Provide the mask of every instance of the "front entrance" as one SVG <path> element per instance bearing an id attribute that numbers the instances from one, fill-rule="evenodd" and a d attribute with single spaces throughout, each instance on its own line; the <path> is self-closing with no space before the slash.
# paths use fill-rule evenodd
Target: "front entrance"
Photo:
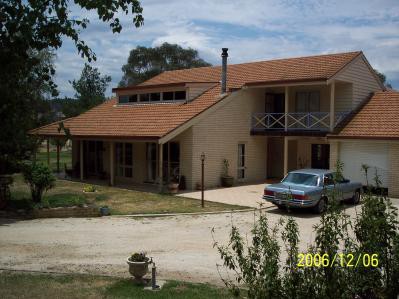
<path id="1" fill-rule="evenodd" d="M 330 145 L 328 144 L 312 144 L 311 149 L 311 166 L 312 168 L 321 169 L 329 169 L 330 167 L 329 163 L 330 149 Z"/>
<path id="2" fill-rule="evenodd" d="M 180 172 L 180 146 L 178 142 L 169 142 L 163 145 L 163 174 L 164 181 L 168 182 L 173 181 L 177 181 L 179 180 Z"/>
<path id="3" fill-rule="evenodd" d="M 281 179 L 284 175 L 284 138 L 280 137 L 269 137 L 267 143 L 267 179 Z"/>

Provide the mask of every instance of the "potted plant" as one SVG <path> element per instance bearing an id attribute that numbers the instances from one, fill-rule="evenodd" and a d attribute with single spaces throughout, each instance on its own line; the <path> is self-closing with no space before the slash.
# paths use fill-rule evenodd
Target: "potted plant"
<path id="1" fill-rule="evenodd" d="M 230 165 L 228 160 L 226 159 L 224 159 L 223 162 L 223 170 L 221 178 L 221 183 L 223 187 L 229 187 L 233 186 L 234 180 L 234 178 L 233 177 L 229 175 L 229 167 Z"/>
<path id="2" fill-rule="evenodd" d="M 173 176 L 168 185 L 168 189 L 170 193 L 174 194 L 178 192 L 179 188 L 179 176 Z"/>
<path id="3" fill-rule="evenodd" d="M 147 257 L 145 252 L 136 253 L 138 252 L 136 252 L 131 255 L 127 260 L 127 262 L 129 266 L 129 272 L 134 278 L 138 280 L 142 280 L 142 277 L 146 275 L 148 271 L 148 266 L 151 260 Z"/>

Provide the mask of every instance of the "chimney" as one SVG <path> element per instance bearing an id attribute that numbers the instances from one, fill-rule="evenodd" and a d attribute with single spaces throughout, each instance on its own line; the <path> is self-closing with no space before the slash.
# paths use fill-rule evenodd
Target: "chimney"
<path id="1" fill-rule="evenodd" d="M 222 48 L 222 53 L 221 55 L 222 59 L 222 63 L 221 82 L 221 94 L 222 94 L 226 93 L 227 87 L 227 62 L 228 52 L 228 48 Z"/>

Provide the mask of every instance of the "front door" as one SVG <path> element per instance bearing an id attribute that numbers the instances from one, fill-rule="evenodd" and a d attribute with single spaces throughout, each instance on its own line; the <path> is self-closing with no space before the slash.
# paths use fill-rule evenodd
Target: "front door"
<path id="1" fill-rule="evenodd" d="M 329 169 L 330 165 L 329 166 L 330 146 L 329 144 L 312 144 L 311 150 L 312 154 L 311 165 L 312 168 L 321 169 Z"/>
<path id="2" fill-rule="evenodd" d="M 269 118 L 268 122 L 271 123 L 273 128 L 283 128 L 284 126 L 285 101 L 285 97 L 284 93 L 266 93 L 265 100 L 265 113 L 270 113 L 271 117 Z"/>

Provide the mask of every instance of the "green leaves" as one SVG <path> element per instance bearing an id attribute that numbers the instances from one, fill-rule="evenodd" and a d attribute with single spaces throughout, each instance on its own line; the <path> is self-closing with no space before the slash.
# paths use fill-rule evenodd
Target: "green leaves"
<path id="1" fill-rule="evenodd" d="M 81 76 L 78 80 L 73 80 L 71 83 L 76 92 L 77 103 L 79 107 L 77 112 L 81 113 L 90 109 L 97 105 L 102 103 L 105 99 L 105 92 L 108 85 L 111 81 L 111 77 L 106 75 L 102 76 L 98 69 L 92 67 L 86 63 L 82 71 Z"/>
<path id="2" fill-rule="evenodd" d="M 135 85 L 151 78 L 164 71 L 174 70 L 197 67 L 210 66 L 210 64 L 206 62 L 198 56 L 198 52 L 192 48 L 185 49 L 178 45 L 174 44 L 165 43 L 160 46 L 152 48 L 139 46 L 132 50 L 130 52 L 127 63 L 121 68 L 124 74 L 119 86 Z M 141 21 L 138 15 L 136 22 L 140 23 Z"/>

